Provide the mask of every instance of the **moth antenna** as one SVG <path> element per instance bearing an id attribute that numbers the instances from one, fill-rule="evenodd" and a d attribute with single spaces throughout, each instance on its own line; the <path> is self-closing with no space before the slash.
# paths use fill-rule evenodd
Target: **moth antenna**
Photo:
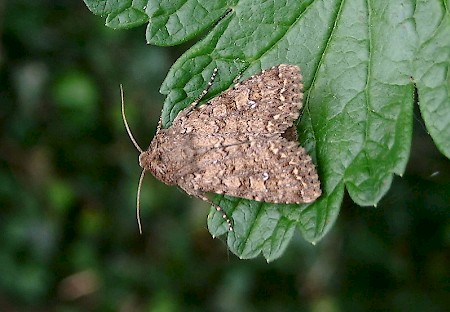
<path id="1" fill-rule="evenodd" d="M 122 117 L 128 134 L 132 142 L 137 149 L 140 153 L 143 153 L 143 151 L 134 138 L 132 134 L 126 119 L 125 113 L 124 102 L 124 94 L 122 84 L 120 84 L 121 96 L 121 103 Z"/>
<path id="2" fill-rule="evenodd" d="M 144 169 L 141 174 L 140 177 L 138 185 L 137 198 L 137 206 L 136 214 L 139 230 L 139 231 L 142 236 L 142 227 L 140 215 L 140 196 L 142 183 L 146 170 Z"/>

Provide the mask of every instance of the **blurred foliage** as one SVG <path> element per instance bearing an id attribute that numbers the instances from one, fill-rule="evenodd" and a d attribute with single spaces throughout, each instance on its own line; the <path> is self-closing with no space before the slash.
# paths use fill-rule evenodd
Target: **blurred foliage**
<path id="1" fill-rule="evenodd" d="M 283 257 L 269 265 L 263 259 L 241 261 L 230 255 L 224 242 L 210 237 L 206 228 L 207 206 L 198 200 L 191 199 L 175 188 L 168 187 L 149 176 L 144 181 L 142 204 L 143 235 L 139 236 L 135 216 L 135 194 L 140 170 L 137 163 L 138 154 L 129 141 L 121 121 L 119 83 L 124 85 L 129 122 L 141 146 L 148 144 L 154 133 L 163 100 L 157 91 L 170 66 L 186 47 L 156 48 L 145 44 L 144 29 L 114 31 L 104 27 L 102 20 L 89 12 L 82 1 L 14 0 L 0 3 L 0 311 L 237 311 L 339 311 L 358 310 L 443 311 L 449 307 L 450 275 L 450 164 L 435 148 L 420 120 L 416 120 L 411 158 L 404 177 L 395 179 L 392 188 L 376 209 L 361 209 L 347 199 L 336 226 L 318 245 L 312 246 L 296 235 Z"/>

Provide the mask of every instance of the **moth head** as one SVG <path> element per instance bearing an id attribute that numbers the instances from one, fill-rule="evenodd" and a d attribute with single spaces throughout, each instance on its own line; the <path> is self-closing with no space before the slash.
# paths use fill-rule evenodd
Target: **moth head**
<path id="1" fill-rule="evenodd" d="M 157 178 L 164 175 L 166 171 L 166 166 L 163 161 L 160 151 L 159 153 L 157 148 L 153 148 L 155 139 L 151 144 L 148 150 L 141 153 L 139 157 L 139 165 L 145 170 L 151 171 Z"/>
<path id="2" fill-rule="evenodd" d="M 152 160 L 152 156 L 150 152 L 151 151 L 144 151 L 140 153 L 139 158 L 139 166 L 143 168 L 145 170 L 146 168 L 146 170 L 150 169 L 150 167 Z"/>

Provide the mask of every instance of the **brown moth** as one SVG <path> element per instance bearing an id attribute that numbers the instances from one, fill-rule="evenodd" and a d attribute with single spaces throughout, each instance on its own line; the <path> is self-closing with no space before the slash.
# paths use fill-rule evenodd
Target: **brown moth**
<path id="1" fill-rule="evenodd" d="M 294 123 L 299 117 L 303 96 L 300 70 L 298 66 L 282 64 L 261 72 L 237 84 L 199 107 L 199 102 L 206 94 L 217 72 L 216 68 L 207 87 L 198 100 L 179 113 L 169 128 L 162 129 L 160 120 L 156 134 L 146 151 L 142 150 L 133 137 L 125 118 L 122 91 L 122 114 L 127 131 L 133 143 L 140 152 L 139 163 L 143 169 L 139 182 L 137 201 L 137 214 L 140 231 L 141 227 L 139 219 L 139 199 L 142 180 L 146 171 L 150 171 L 156 178 L 169 185 L 177 185 L 187 193 L 210 203 L 220 211 L 220 207 L 212 202 L 206 197 L 206 193 L 224 194 L 259 201 L 277 203 L 310 203 L 321 195 L 320 183 L 313 163 L 310 157 L 297 141 L 297 134 Z M 231 221 L 222 210 L 224 218 L 232 231 Z"/>

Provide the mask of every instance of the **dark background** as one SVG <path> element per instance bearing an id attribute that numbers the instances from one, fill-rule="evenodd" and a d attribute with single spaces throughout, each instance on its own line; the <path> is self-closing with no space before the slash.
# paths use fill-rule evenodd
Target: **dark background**
<path id="1" fill-rule="evenodd" d="M 223 239 L 212 239 L 206 228 L 207 206 L 199 200 L 190 198 L 175 187 L 167 187 L 149 175 L 144 182 L 141 199 L 144 234 L 139 236 L 135 216 L 135 196 L 140 169 L 137 162 L 138 154 L 127 137 L 121 118 L 119 84 L 124 84 L 128 120 L 139 143 L 145 148 L 153 136 L 164 98 L 157 92 L 170 66 L 189 45 L 172 48 L 161 48 L 145 45 L 145 26 L 126 31 L 114 31 L 104 26 L 104 19 L 89 12 L 82 1 L 11 0 L 0 3 L 0 311 L 314 311 L 445 311 L 450 305 L 450 162 L 438 152 L 427 133 L 416 108 L 413 142 L 410 161 L 404 177 L 395 177 L 391 190 L 376 207 L 358 207 L 346 197 L 338 221 L 329 234 L 315 246 L 305 242 L 297 232 L 282 258 L 268 265 L 262 257 L 252 260 L 240 260 L 228 252 Z"/>

